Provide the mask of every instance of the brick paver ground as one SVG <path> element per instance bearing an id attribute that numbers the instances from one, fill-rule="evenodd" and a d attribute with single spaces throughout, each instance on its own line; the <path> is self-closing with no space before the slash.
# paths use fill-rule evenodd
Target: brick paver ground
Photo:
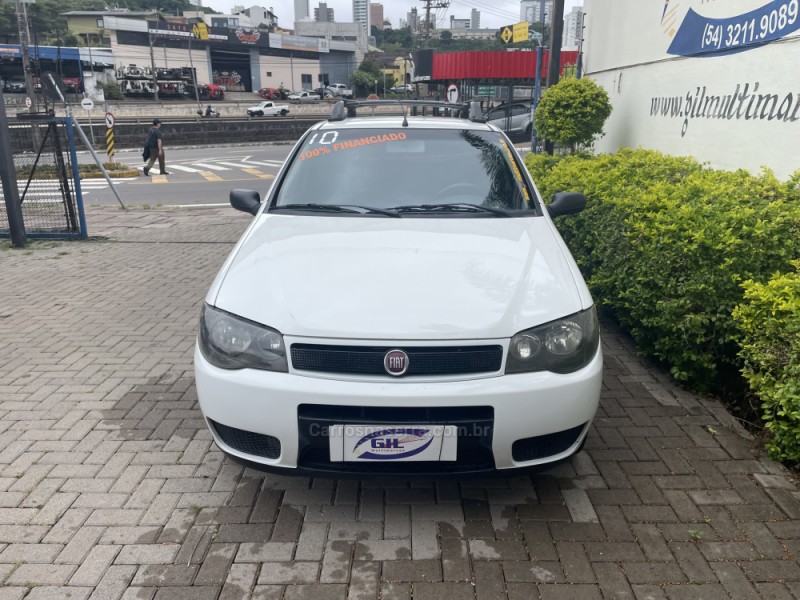
<path id="1" fill-rule="evenodd" d="M 797 488 L 783 468 L 758 456 L 724 408 L 676 389 L 663 373 L 637 358 L 626 338 L 605 326 L 606 364 L 602 405 L 584 451 L 568 464 L 534 476 L 475 481 L 333 480 L 265 476 L 226 461 L 212 443 L 197 406 L 190 362 L 200 304 L 212 278 L 250 217 L 230 210 L 134 211 L 95 208 L 88 211 L 92 234 L 106 236 L 89 242 L 33 244 L 29 250 L 0 250 L 0 600 L 82 599 L 332 599 L 635 599 L 800 598 L 800 505 Z"/>

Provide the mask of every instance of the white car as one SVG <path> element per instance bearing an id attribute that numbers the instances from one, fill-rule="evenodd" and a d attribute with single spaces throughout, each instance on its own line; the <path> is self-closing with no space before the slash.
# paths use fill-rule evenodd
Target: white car
<path id="1" fill-rule="evenodd" d="M 320 100 L 319 95 L 313 92 L 309 91 L 301 91 L 288 95 L 288 100 L 299 102 L 316 102 Z"/>
<path id="2" fill-rule="evenodd" d="M 413 93 L 415 88 L 410 84 L 401 84 L 394 87 L 389 88 L 389 91 L 393 93 Z"/>
<path id="3" fill-rule="evenodd" d="M 479 105 L 471 106 L 471 118 L 382 116 L 360 117 L 353 112 L 370 102 L 338 102 L 329 121 L 312 126 L 293 149 L 263 202 L 254 190 L 231 191 L 231 205 L 255 217 L 227 259 L 205 298 L 194 360 L 199 405 L 217 445 L 230 457 L 254 468 L 285 473 L 378 476 L 386 474 L 466 475 L 529 468 L 565 459 L 580 450 L 599 404 L 603 363 L 595 306 L 579 270 L 553 223 L 553 217 L 580 211 L 586 203 L 582 194 L 562 193 L 546 208 L 517 151 L 497 127 L 481 122 Z M 409 173 L 414 185 L 385 186 L 398 173 Z"/>
<path id="4" fill-rule="evenodd" d="M 328 86 L 334 93 L 337 96 L 344 98 L 353 98 L 353 91 L 344 84 L 340 83 L 333 83 Z"/>

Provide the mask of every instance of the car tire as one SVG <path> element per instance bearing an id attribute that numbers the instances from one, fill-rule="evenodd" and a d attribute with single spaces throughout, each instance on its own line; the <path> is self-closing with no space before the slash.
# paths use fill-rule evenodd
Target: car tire
<path id="1" fill-rule="evenodd" d="M 287 115 L 289 111 L 285 109 L 284 109 L 280 111 L 280 116 L 285 116 Z"/>
<path id="2" fill-rule="evenodd" d="M 258 111 L 260 112 L 255 113 L 255 116 L 260 117 L 264 116 L 264 113 L 262 111 Z"/>

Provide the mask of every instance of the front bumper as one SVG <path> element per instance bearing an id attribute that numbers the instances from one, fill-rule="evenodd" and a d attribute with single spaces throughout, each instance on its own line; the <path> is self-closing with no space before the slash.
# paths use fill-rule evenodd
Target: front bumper
<path id="1" fill-rule="evenodd" d="M 264 470 L 303 473 L 356 473 L 362 470 L 378 475 L 387 463 L 326 463 L 322 457 L 328 440 L 315 438 L 308 428 L 323 432 L 325 423 L 406 424 L 460 424 L 481 432 L 475 439 L 458 441 L 459 463 L 427 463 L 443 472 L 453 471 L 471 473 L 532 467 L 558 461 L 572 455 L 582 444 L 598 406 L 602 379 L 602 354 L 600 347 L 589 365 L 575 373 L 561 374 L 542 372 L 440 381 L 404 379 L 336 379 L 298 372 L 278 373 L 247 369 L 230 371 L 212 366 L 195 347 L 195 376 L 200 407 L 218 446 L 228 455 Z M 276 438 L 280 443 L 273 459 L 244 452 L 226 443 L 218 428 L 219 424 L 227 431 Z M 556 445 L 557 452 L 529 460 L 519 459 L 527 455 L 516 442 L 533 438 L 552 439 L 568 432 L 567 444 Z M 419 473 L 419 463 L 394 462 L 384 473 L 402 473 L 407 464 L 411 473 Z"/>

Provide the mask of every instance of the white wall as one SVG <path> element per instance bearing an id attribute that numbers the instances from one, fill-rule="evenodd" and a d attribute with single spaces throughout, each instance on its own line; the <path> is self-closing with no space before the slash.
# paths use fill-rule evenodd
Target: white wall
<path id="1" fill-rule="evenodd" d="M 585 0 L 586 24 L 585 73 L 607 89 L 614 109 L 605 129 L 606 134 L 597 145 L 597 151 L 613 151 L 622 146 L 653 148 L 672 155 L 690 155 L 717 168 L 759 170 L 762 165 L 773 169 L 781 179 L 800 168 L 800 12 L 799 0 L 647 0 Z M 774 10 L 777 18 L 768 17 L 762 30 L 763 16 Z M 712 35 L 719 24 L 722 28 L 722 37 Z M 769 42 L 762 44 L 762 32 Z"/>
<path id="2" fill-rule="evenodd" d="M 315 60 L 269 56 L 259 56 L 261 86 L 277 88 L 282 83 L 287 90 L 296 91 L 302 89 L 301 74 L 310 74 L 312 78 L 311 89 L 318 87 L 318 75 L 320 71 L 319 61 Z M 271 76 L 266 75 L 271 72 Z"/>

